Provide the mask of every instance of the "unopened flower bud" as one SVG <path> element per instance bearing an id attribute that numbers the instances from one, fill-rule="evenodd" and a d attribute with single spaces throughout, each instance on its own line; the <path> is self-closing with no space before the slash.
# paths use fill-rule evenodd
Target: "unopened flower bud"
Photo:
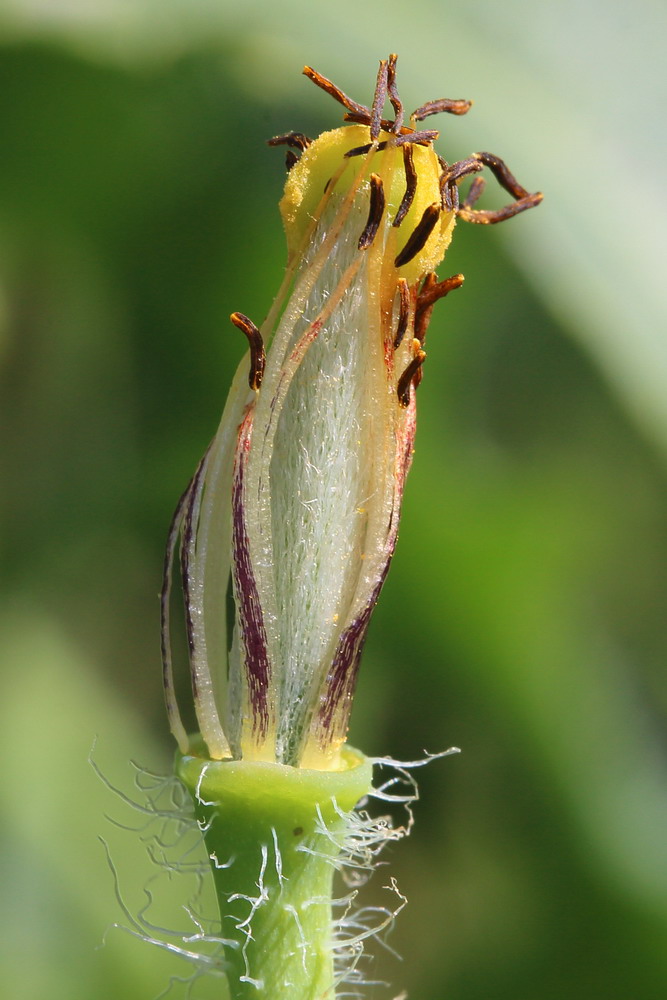
<path id="1" fill-rule="evenodd" d="M 437 112 L 465 113 L 469 101 L 433 101 L 417 109 L 406 123 L 395 83 L 395 56 L 381 63 L 372 107 L 358 105 L 308 66 L 303 72 L 345 106 L 348 124 L 311 141 L 298 132 L 271 140 L 289 146 L 290 170 L 280 207 L 287 237 L 288 269 L 276 302 L 260 329 L 243 313 L 232 313 L 232 321 L 248 337 L 249 351 L 234 380 L 220 427 L 180 504 L 171 533 L 163 600 L 166 691 L 172 728 L 184 753 L 189 745 L 175 702 L 168 637 L 169 564 L 179 536 L 193 692 L 200 730 L 211 757 L 260 760 L 321 769 L 339 768 L 365 634 L 396 544 L 403 487 L 410 464 L 415 430 L 415 393 L 422 376 L 426 330 L 435 301 L 463 283 L 461 274 L 439 281 L 435 272 L 445 255 L 458 216 L 485 223 L 499 221 L 540 201 L 520 186 L 499 159 L 483 152 L 450 166 L 434 152 L 435 130 L 421 129 L 421 120 Z M 460 203 L 458 184 L 487 165 L 516 200 L 496 213 L 475 210 L 480 184 Z M 231 636 L 226 631 L 226 611 L 230 582 L 236 616 Z M 385 101 L 391 101 L 394 119 L 382 118 Z"/>

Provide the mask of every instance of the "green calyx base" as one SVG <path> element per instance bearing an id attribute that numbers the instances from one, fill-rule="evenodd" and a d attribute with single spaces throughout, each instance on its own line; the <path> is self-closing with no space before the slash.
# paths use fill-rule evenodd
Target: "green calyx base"
<path id="1" fill-rule="evenodd" d="M 221 937 L 235 944 L 225 947 L 225 967 L 231 1000 L 333 1000 L 335 993 L 333 961 L 331 900 L 334 866 L 347 830 L 347 815 L 372 788 L 372 763 L 349 746 L 342 751 L 343 770 L 320 771 L 264 762 L 246 761 L 214 761 L 196 754 L 197 746 L 191 755 L 177 754 L 176 772 L 191 794 L 211 862 L 221 917 Z"/>

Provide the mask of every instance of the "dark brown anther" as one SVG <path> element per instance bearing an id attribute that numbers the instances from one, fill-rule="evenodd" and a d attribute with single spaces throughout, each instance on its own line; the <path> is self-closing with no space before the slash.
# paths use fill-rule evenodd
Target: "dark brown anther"
<path id="1" fill-rule="evenodd" d="M 388 64 L 387 60 L 381 60 L 379 67 L 373 101 L 370 116 L 370 138 L 374 142 L 378 139 L 381 129 L 381 115 L 387 97 L 388 77 Z"/>
<path id="2" fill-rule="evenodd" d="M 499 210 L 487 210 L 469 209 L 462 207 L 458 209 L 457 216 L 465 221 L 480 224 L 493 224 L 504 221 L 522 212 L 539 205 L 543 199 L 543 195 L 540 191 L 510 204 Z"/>
<path id="3" fill-rule="evenodd" d="M 350 112 L 364 117 L 366 125 L 370 122 L 370 112 L 367 107 L 356 102 L 350 98 L 332 82 L 320 74 L 309 66 L 304 66 L 303 72 L 310 80 L 340 103 Z"/>
<path id="4" fill-rule="evenodd" d="M 397 268 L 409 262 L 423 248 L 440 217 L 441 207 L 440 203 L 434 203 L 426 208 L 419 222 L 409 237 L 407 242 L 395 259 L 394 264 Z"/>
<path id="5" fill-rule="evenodd" d="M 457 210 L 459 206 L 459 202 L 458 189 L 455 182 L 449 184 L 447 174 L 442 174 L 440 178 L 441 203 L 443 211 L 451 212 Z"/>
<path id="6" fill-rule="evenodd" d="M 414 133 L 414 129 L 408 126 L 403 125 L 399 128 L 395 130 L 395 123 L 387 119 L 381 119 L 381 127 L 383 131 L 392 132 L 396 134 L 406 135 Z M 349 112 L 344 115 L 343 121 L 366 125 L 370 125 L 370 112 L 363 114 Z"/>
<path id="7" fill-rule="evenodd" d="M 464 160 L 459 161 L 450 166 L 441 174 L 440 181 L 441 198 L 443 209 L 447 211 L 457 211 L 459 207 L 458 181 L 469 174 L 476 173 L 483 169 L 483 165 L 475 155 Z"/>
<path id="8" fill-rule="evenodd" d="M 394 350 L 398 349 L 403 339 L 408 325 L 410 305 L 409 285 L 405 278 L 401 277 L 398 280 L 397 286 L 399 297 L 399 312 L 397 328 L 395 338 L 393 344 Z"/>
<path id="9" fill-rule="evenodd" d="M 486 152 L 474 153 L 470 159 L 475 160 L 483 166 L 488 166 L 502 187 L 511 194 L 515 201 L 498 210 L 479 210 L 471 207 L 477 199 L 481 193 L 481 188 L 472 189 L 462 207 L 458 208 L 457 215 L 465 221 L 481 224 L 494 224 L 505 220 L 538 205 L 544 197 L 541 192 L 531 194 L 519 183 L 501 159 L 494 154 Z"/>
<path id="10" fill-rule="evenodd" d="M 446 160 L 440 155 L 436 154 L 441 170 L 439 181 L 441 196 L 441 202 L 443 211 L 452 211 L 451 195 L 447 187 L 447 179 L 450 170 L 450 166 Z"/>
<path id="11" fill-rule="evenodd" d="M 286 145 L 303 152 L 308 146 L 312 144 L 313 140 L 308 137 L 304 134 L 299 132 L 291 132 L 273 137 L 266 142 L 270 146 L 275 146 Z"/>
<path id="12" fill-rule="evenodd" d="M 288 171 L 299 161 L 293 150 L 298 149 L 301 153 L 314 141 L 301 132 L 289 132 L 272 138 L 267 141 L 267 145 L 275 147 L 285 145 L 291 148 L 287 151 L 285 159 L 286 167 Z"/>
<path id="13" fill-rule="evenodd" d="M 233 324 L 245 334 L 249 342 L 250 354 L 250 361 L 249 384 L 251 389 L 258 390 L 262 381 L 265 364 L 265 354 L 263 342 L 260 331 L 248 317 L 239 312 L 233 312 L 230 317 Z"/>
<path id="14" fill-rule="evenodd" d="M 347 151 L 344 155 L 345 158 L 349 158 L 366 154 L 372 149 L 381 150 L 385 149 L 387 145 L 386 140 L 379 143 L 368 143 L 358 147 L 355 147 Z"/>
<path id="15" fill-rule="evenodd" d="M 460 273 L 438 282 L 435 272 L 430 272 L 426 277 L 418 293 L 415 311 L 414 335 L 416 340 L 423 345 L 433 309 L 436 302 L 463 284 L 464 276 Z"/>
<path id="16" fill-rule="evenodd" d="M 484 164 L 476 154 L 463 160 L 458 161 L 451 166 L 446 176 L 447 183 L 452 183 L 458 181 L 464 177 L 482 170 Z"/>
<path id="17" fill-rule="evenodd" d="M 395 141 L 393 145 L 400 146 L 406 143 L 424 145 L 429 145 L 437 139 L 440 133 L 436 130 L 424 130 L 400 135 Z"/>
<path id="18" fill-rule="evenodd" d="M 383 184 L 381 177 L 375 173 L 371 173 L 370 178 L 370 204 L 368 220 L 360 238 L 358 244 L 359 250 L 365 250 L 371 245 L 377 233 L 383 214 L 385 203 Z"/>
<path id="19" fill-rule="evenodd" d="M 399 405 L 404 408 L 408 406 L 410 401 L 410 388 L 413 381 L 418 375 L 426 357 L 426 352 L 421 349 L 421 345 L 418 341 L 414 341 L 416 353 L 399 379 L 397 386 L 397 394 Z"/>
<path id="20" fill-rule="evenodd" d="M 529 192 L 519 184 L 502 159 L 495 155 L 487 152 L 474 153 L 472 158 L 476 159 L 482 164 L 489 167 L 501 186 L 517 200 L 519 200 L 529 196 Z"/>
<path id="21" fill-rule="evenodd" d="M 472 208 L 482 194 L 486 184 L 485 178 L 478 176 L 473 181 L 467 195 L 462 204 L 463 208 L 468 209 Z"/>
<path id="22" fill-rule="evenodd" d="M 403 150 L 403 157 L 406 180 L 406 189 L 393 222 L 393 227 L 398 227 L 404 219 L 412 204 L 416 192 L 417 184 L 417 173 L 414 166 L 413 150 L 411 145 L 404 145 Z"/>
<path id="23" fill-rule="evenodd" d="M 395 134 L 399 134 L 403 125 L 404 115 L 403 106 L 397 91 L 396 84 L 396 68 L 397 54 L 390 54 L 388 61 L 388 72 L 387 81 L 389 98 L 395 114 L 395 119 L 391 131 Z"/>
<path id="24" fill-rule="evenodd" d="M 425 279 L 418 293 L 417 300 L 417 314 L 426 308 L 431 307 L 441 298 L 445 296 L 450 292 L 460 287 L 464 281 L 464 275 L 460 273 L 438 282 L 437 277 L 434 272 L 430 272 Z"/>
<path id="25" fill-rule="evenodd" d="M 427 102 L 415 110 L 410 116 L 411 120 L 420 121 L 431 115 L 441 113 L 447 113 L 460 116 L 466 114 L 470 109 L 472 105 L 472 101 L 464 100 L 442 99 Z"/>
<path id="26" fill-rule="evenodd" d="M 367 154 L 371 149 L 384 150 L 390 144 L 395 147 L 417 144 L 426 146 L 431 144 L 439 135 L 438 131 L 429 130 L 420 132 L 412 132 L 408 134 L 401 135 L 389 142 L 385 140 L 378 143 L 374 142 L 350 149 L 343 155 L 347 158 Z"/>

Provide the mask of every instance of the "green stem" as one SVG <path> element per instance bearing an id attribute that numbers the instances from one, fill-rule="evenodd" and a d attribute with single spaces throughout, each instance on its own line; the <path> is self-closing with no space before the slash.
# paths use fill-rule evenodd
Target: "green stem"
<path id="1" fill-rule="evenodd" d="M 224 951 L 231 1000 L 333 1000 L 335 993 L 332 941 L 332 884 L 334 868 L 347 827 L 347 813 L 371 790 L 372 764 L 358 752 L 346 747 L 342 755 L 345 768 L 339 771 L 319 771 L 263 762 L 241 761 L 212 761 L 202 756 L 177 755 L 177 774 L 190 790 L 211 861 L 220 911 L 223 938 L 235 943 Z"/>

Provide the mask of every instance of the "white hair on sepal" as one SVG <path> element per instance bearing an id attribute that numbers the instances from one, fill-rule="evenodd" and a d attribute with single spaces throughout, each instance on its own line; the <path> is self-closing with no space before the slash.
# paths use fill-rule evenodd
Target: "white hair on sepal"
<path id="1" fill-rule="evenodd" d="M 362 258 L 343 298 L 309 346 L 287 392 L 276 432 L 271 465 L 271 493 L 273 552 L 290 554 L 287 558 L 274 558 L 276 600 L 281 627 L 278 645 L 281 670 L 279 731 L 293 754 L 300 752 L 293 740 L 304 740 L 323 678 L 332 661 L 338 637 L 346 621 L 362 564 L 367 522 L 366 508 L 373 490 L 373 463 L 368 460 L 370 402 L 369 397 L 369 370 L 377 364 L 380 345 L 372 343 L 367 331 L 366 258 Z M 308 318 L 319 313 L 358 253 L 353 240 L 341 240 L 336 252 L 329 255 L 313 290 Z M 332 211 L 339 211 L 334 201 Z"/>

